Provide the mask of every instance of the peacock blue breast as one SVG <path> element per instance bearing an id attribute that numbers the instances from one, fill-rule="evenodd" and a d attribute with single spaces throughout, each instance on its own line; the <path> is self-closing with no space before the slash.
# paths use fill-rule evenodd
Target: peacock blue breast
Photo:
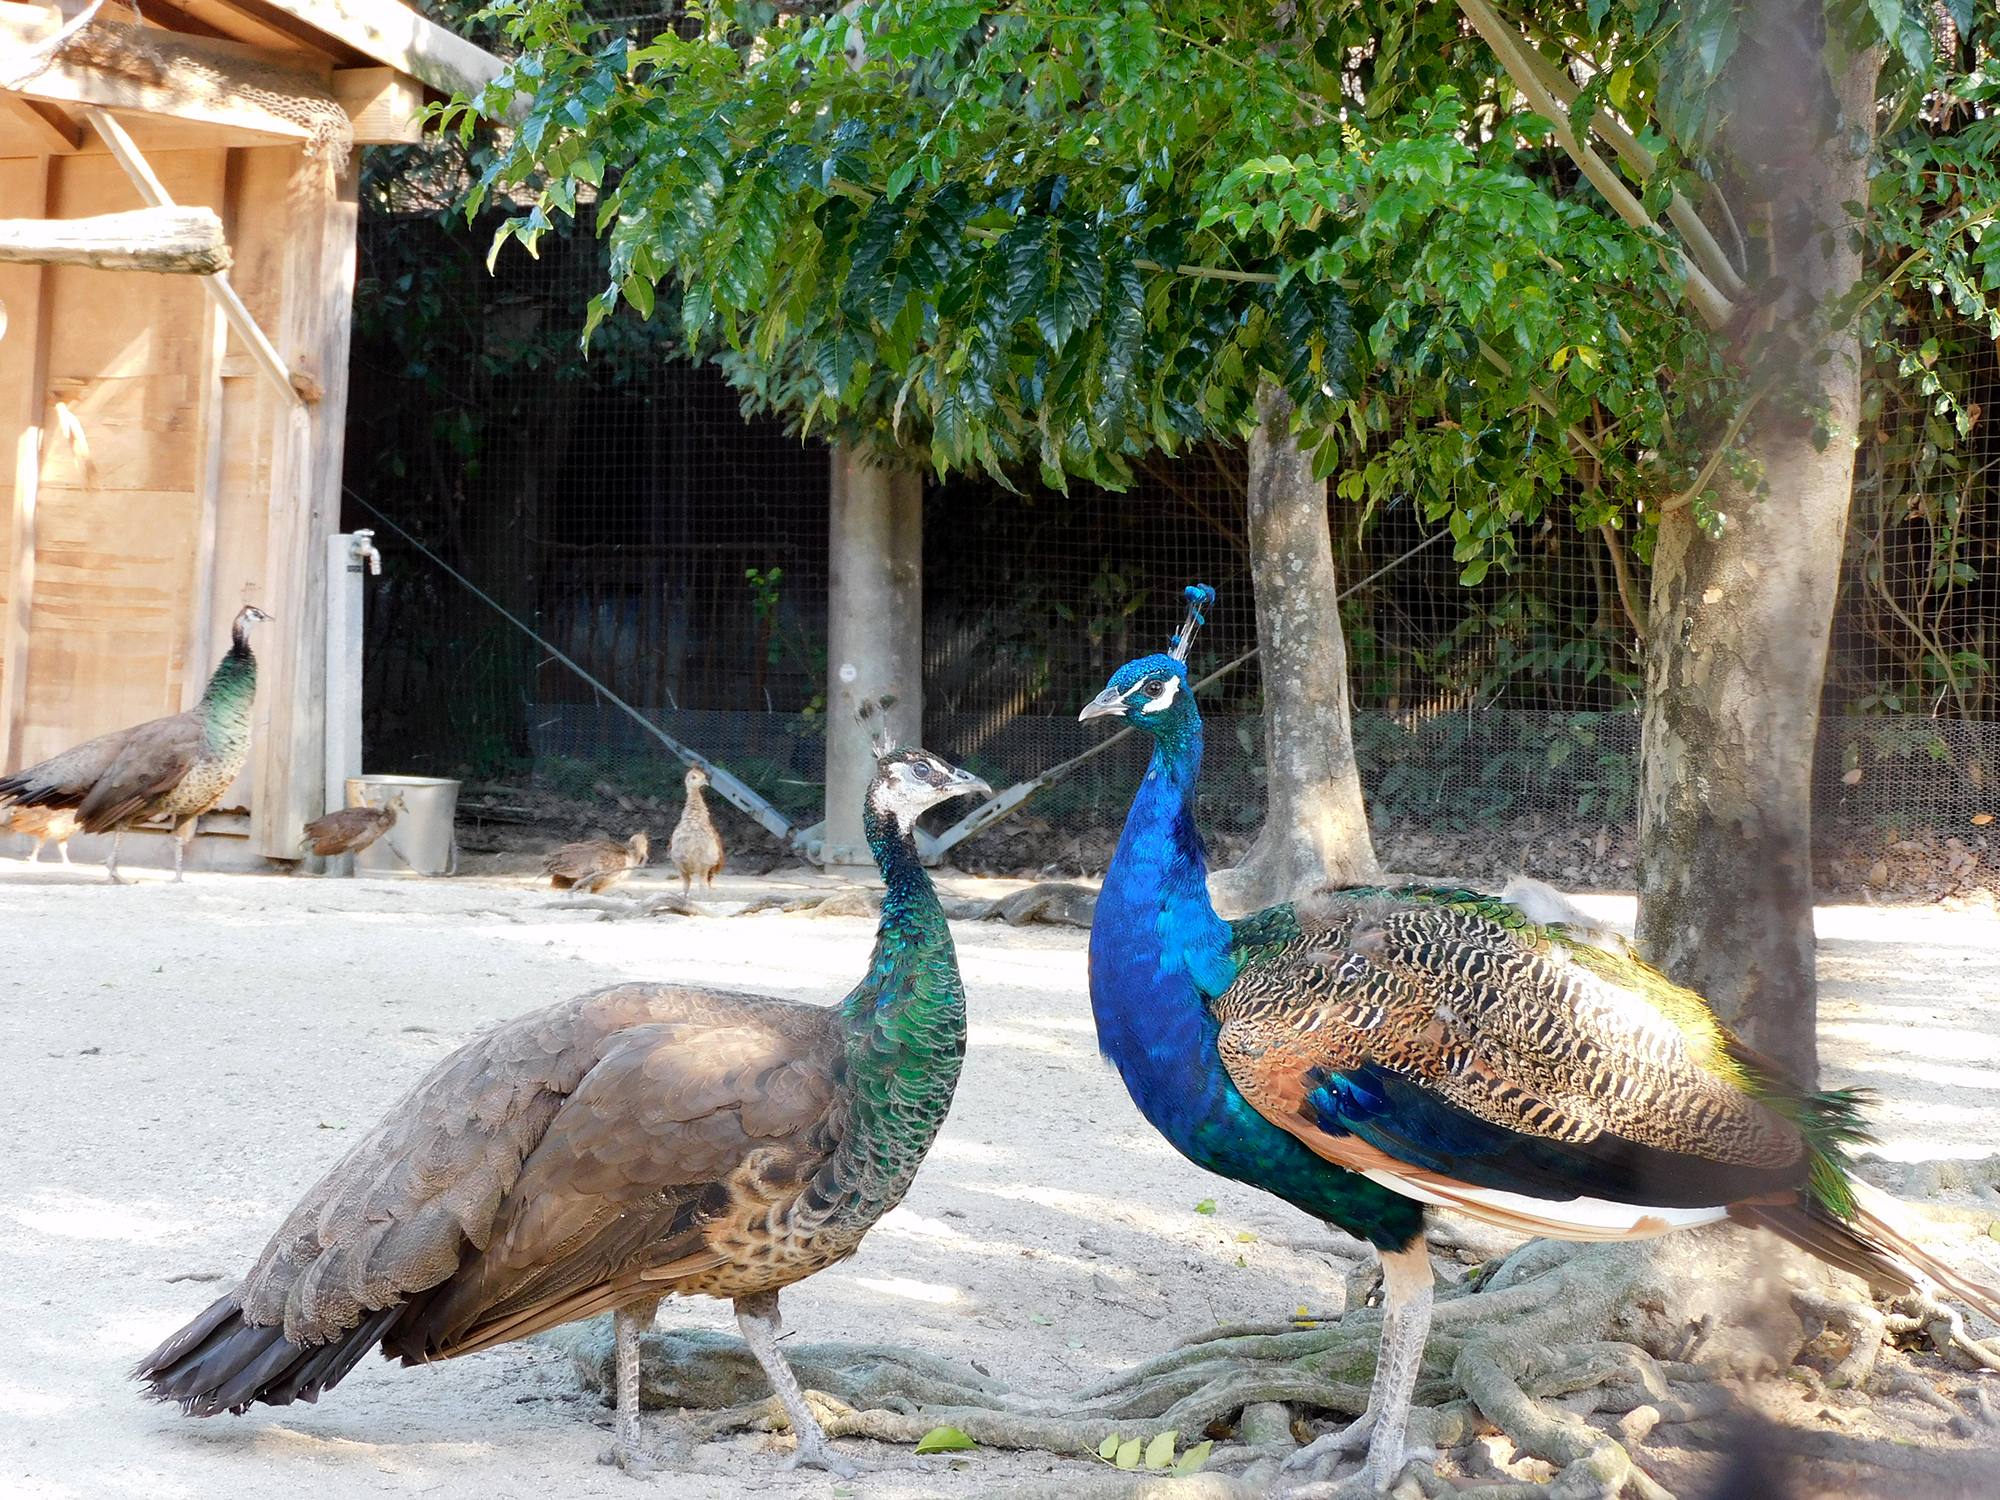
<path id="1" fill-rule="evenodd" d="M 1205 1002 L 1226 989 L 1238 970 L 1229 927 L 1216 916 L 1206 896 L 1203 852 L 1189 810 L 1189 793 L 1199 774 L 1201 749 L 1198 721 L 1188 742 L 1160 744 L 1132 808 L 1093 916 L 1090 946 L 1090 990 L 1101 1050 L 1118 1070 L 1139 1109 L 1182 1155 L 1208 1171 L 1264 1189 L 1377 1245 L 1399 1248 L 1422 1228 L 1421 1206 L 1367 1179 L 1332 1166 L 1257 1113 L 1239 1093 L 1221 1065 L 1216 1044 L 1218 1028 Z"/>

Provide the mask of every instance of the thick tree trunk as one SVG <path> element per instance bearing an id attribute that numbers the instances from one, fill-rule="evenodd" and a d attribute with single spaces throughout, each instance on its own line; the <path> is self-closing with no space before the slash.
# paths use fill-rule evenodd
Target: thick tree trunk
<path id="1" fill-rule="evenodd" d="M 1258 393 L 1259 426 L 1249 446 L 1248 527 L 1263 682 L 1267 799 L 1263 829 L 1242 864 L 1211 877 L 1214 900 L 1226 914 L 1246 913 L 1291 899 L 1324 884 L 1368 883 L 1379 877 L 1353 750 L 1347 668 L 1328 521 L 1326 482 L 1311 477 L 1311 454 L 1303 453 L 1290 430 L 1292 407 L 1281 391 L 1267 380 Z"/>
<path id="2" fill-rule="evenodd" d="M 1867 198 L 1865 166 L 1844 132 L 1808 136 L 1803 105 L 1792 99 L 1735 144 L 1772 195 L 1772 272 L 1787 288 L 1776 313 L 1800 335 L 1796 355 L 1825 391 L 1830 442 L 1816 446 L 1810 424 L 1767 403 L 1747 449 L 1762 465 L 1762 482 L 1753 490 L 1726 479 L 1717 486 L 1727 518 L 1719 541 L 1701 533 L 1688 506 L 1662 518 L 1653 569 L 1640 784 L 1639 942 L 1647 956 L 1676 980 L 1700 991 L 1747 1042 L 1809 1084 L 1817 1079 L 1810 782 L 1821 689 L 1850 497 L 1860 395 L 1859 350 L 1852 328 L 1813 340 L 1811 314 L 1855 285 L 1862 271 L 1841 204 Z M 1872 122 L 1876 59 L 1867 56 L 1835 84 L 1847 128 Z M 1763 13 L 1773 66 L 1813 44 L 1797 10 Z M 1815 350 L 1831 355 L 1814 372 Z"/>

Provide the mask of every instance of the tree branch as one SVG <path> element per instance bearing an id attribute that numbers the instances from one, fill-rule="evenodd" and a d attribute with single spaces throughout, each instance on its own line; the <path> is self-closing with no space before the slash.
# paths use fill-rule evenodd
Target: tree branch
<path id="1" fill-rule="evenodd" d="M 1636 228 L 1658 229 L 1655 221 L 1593 149 L 1578 140 L 1569 123 L 1568 113 L 1551 94 L 1528 57 L 1535 52 L 1493 9 L 1486 0 L 1458 0 L 1459 6 L 1480 33 L 1534 111 L 1550 121 L 1560 145 L 1622 218 Z M 1712 330 L 1726 326 L 1735 314 L 1734 305 L 1686 254 L 1680 264 L 1687 298 Z"/>

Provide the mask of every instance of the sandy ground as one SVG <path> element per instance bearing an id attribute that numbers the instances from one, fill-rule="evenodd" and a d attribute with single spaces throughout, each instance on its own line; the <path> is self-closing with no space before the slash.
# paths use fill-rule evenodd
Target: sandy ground
<path id="1" fill-rule="evenodd" d="M 608 1418 L 554 1350 L 516 1345 L 419 1371 L 368 1361 L 322 1403 L 194 1422 L 139 1400 L 123 1371 L 243 1272 L 294 1199 L 424 1070 L 465 1037 L 524 1010 L 623 979 L 667 979 L 832 1002 L 860 971 L 873 929 L 865 920 L 785 917 L 604 923 L 514 879 L 386 883 L 202 875 L 174 888 L 147 871 L 134 888 L 108 889 L 99 872 L 0 861 L 0 1052 L 13 1095 L 0 1122 L 0 1492 L 31 1497 L 473 1495 L 862 1496 L 890 1500 L 969 1495 L 1015 1478 L 1090 1472 L 1085 1462 L 986 1452 L 845 1480 L 776 1470 L 771 1439 L 753 1435 L 701 1449 L 700 1471 L 639 1482 L 596 1464 Z M 1341 1307 L 1346 1263 L 1319 1253 L 1320 1226 L 1276 1200 L 1199 1173 L 1160 1143 L 1097 1057 L 1085 991 L 1082 932 L 954 923 L 972 1010 L 971 1046 L 954 1110 L 913 1192 L 851 1261 L 786 1293 L 786 1317 L 800 1341 L 886 1338 L 980 1365 L 1025 1393 L 1067 1391 L 1214 1324 Z M 1881 1089 L 1882 1153 L 1905 1160 L 2000 1153 L 2000 926 L 1989 913 L 1840 907 L 1821 911 L 1828 1081 Z M 665 1307 L 661 1326 L 730 1327 L 726 1306 L 699 1300 Z M 1606 918 L 1629 917 L 1630 899 L 1588 897 Z M 718 889 L 736 900 L 780 884 L 742 880 Z M 1004 894 L 1008 883 L 963 881 L 965 893 Z"/>

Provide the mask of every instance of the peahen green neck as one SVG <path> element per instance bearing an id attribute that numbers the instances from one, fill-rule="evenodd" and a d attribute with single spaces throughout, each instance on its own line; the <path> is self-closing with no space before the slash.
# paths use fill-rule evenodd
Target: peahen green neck
<path id="1" fill-rule="evenodd" d="M 203 720 L 205 749 L 213 755 L 225 755 L 247 746 L 251 731 L 251 711 L 256 689 L 257 669 L 245 622 L 239 620 L 234 628 L 232 646 L 219 663 L 204 690 L 196 710 Z"/>
<path id="2" fill-rule="evenodd" d="M 953 943 L 931 879 L 923 869 L 910 834 L 874 808 L 872 797 L 864 813 L 864 828 L 886 886 L 873 956 L 867 974 L 841 1005 L 847 1040 L 848 1084 L 854 1095 L 849 1128 L 830 1171 L 857 1210 L 872 1219 L 901 1199 L 946 1116 L 962 1064 L 966 1035 L 966 1008 Z"/>

